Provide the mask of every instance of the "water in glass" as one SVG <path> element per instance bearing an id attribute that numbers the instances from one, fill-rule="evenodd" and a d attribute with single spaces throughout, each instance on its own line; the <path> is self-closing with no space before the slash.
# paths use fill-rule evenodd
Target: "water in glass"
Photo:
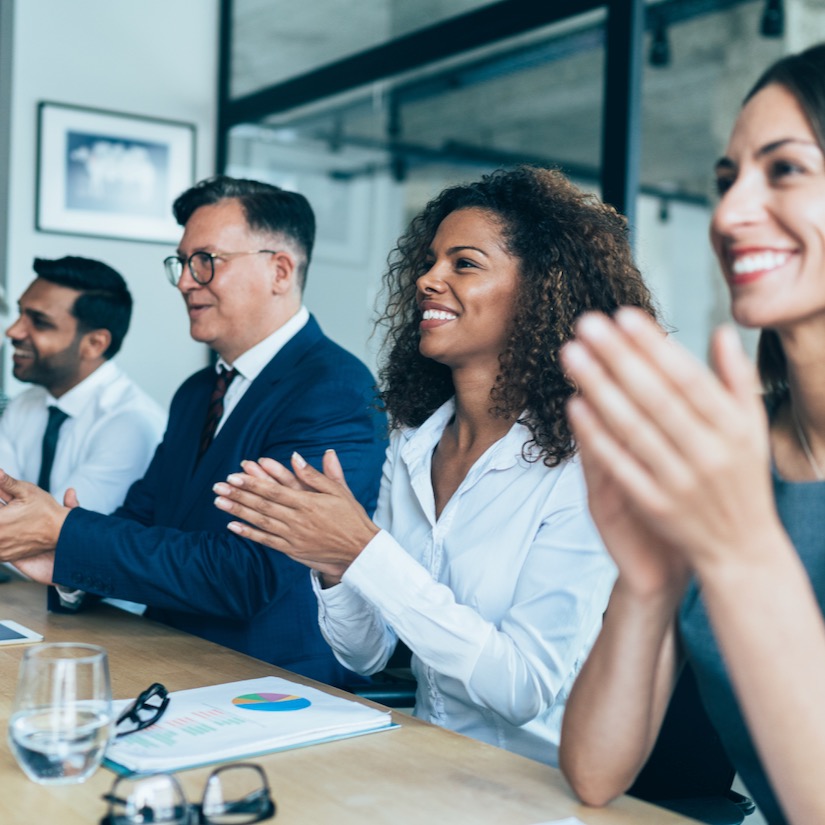
<path id="1" fill-rule="evenodd" d="M 98 766 L 112 735 L 113 720 L 107 658 L 105 650 L 93 645 L 67 644 L 50 644 L 29 648 L 21 664 L 14 706 L 9 725 L 9 742 L 19 765 L 32 780 L 45 784 L 61 784 L 81 782 L 90 776 Z"/>

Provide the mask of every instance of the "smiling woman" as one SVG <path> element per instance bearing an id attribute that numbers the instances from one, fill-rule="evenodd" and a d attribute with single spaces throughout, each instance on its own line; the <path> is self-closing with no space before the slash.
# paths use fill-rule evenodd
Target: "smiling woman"
<path id="1" fill-rule="evenodd" d="M 419 352 L 426 357 L 450 367 L 455 382 L 457 370 L 469 364 L 478 369 L 486 351 L 488 365 L 497 370 L 499 356 L 507 342 L 512 321 L 519 266 L 502 243 L 500 222 L 485 210 L 469 208 L 455 211 L 443 220 L 437 231 L 430 250 L 427 272 L 418 279 L 419 305 L 421 312 Z"/>
<path id="2" fill-rule="evenodd" d="M 825 307 L 821 273 L 825 270 L 825 200 L 822 196 L 822 182 L 825 175 L 822 152 L 809 117 L 795 95 L 781 84 L 770 84 L 753 97 L 743 110 L 732 133 L 726 155 L 716 165 L 717 188 L 722 197 L 712 219 L 711 239 L 731 292 L 731 311 L 736 320 L 746 326 L 776 329 L 799 321 L 806 315 L 819 315 Z"/>
<path id="3" fill-rule="evenodd" d="M 560 347 L 571 338 L 576 315 L 593 307 L 608 312 L 627 302 L 653 314 L 649 295 L 631 259 L 625 222 L 614 210 L 576 189 L 558 172 L 522 166 L 446 190 L 425 208 L 399 243 L 385 280 L 388 330 L 382 394 L 394 430 L 384 468 L 378 507 L 373 520 L 353 501 L 333 452 L 326 454 L 323 476 L 294 455 L 293 472 L 265 459 L 216 486 L 217 506 L 241 518 L 228 526 L 313 568 L 322 631 L 341 662 L 364 675 L 383 669 L 400 638 L 413 651 L 412 667 L 418 682 L 415 713 L 432 722 L 555 765 L 561 719 L 568 692 L 599 628 L 615 572 L 590 522 L 581 471 L 562 407 L 574 390 L 559 364 Z"/>
<path id="4" fill-rule="evenodd" d="M 825 651 L 823 537 L 825 531 L 825 103 L 825 43 L 777 62 L 759 79 L 741 108 L 724 157 L 715 165 L 720 196 L 710 233 L 730 292 L 733 317 L 744 325 L 761 328 L 758 365 L 765 395 L 757 395 L 753 372 L 731 328 L 721 330 L 711 343 L 716 376 L 687 355 L 635 311 L 620 311 L 613 321 L 593 315 L 579 322 L 576 341 L 565 348 L 564 363 L 582 390 L 569 409 L 585 467 L 594 517 L 620 572 L 602 632 L 569 700 L 561 752 L 562 766 L 577 793 L 589 804 L 602 804 L 629 787 L 653 746 L 681 661 L 689 661 L 708 712 L 736 768 L 770 825 L 825 822 L 820 766 L 825 758 Z"/>
<path id="5" fill-rule="evenodd" d="M 564 376 L 558 356 L 562 344 L 571 337 L 574 320 L 583 311 L 597 308 L 609 313 L 621 304 L 636 305 L 653 312 L 650 295 L 633 263 L 623 218 L 593 197 L 582 193 L 558 172 L 522 166 L 510 172 L 500 172 L 475 184 L 447 189 L 417 216 L 395 250 L 385 281 L 386 310 L 378 323 L 386 328 L 386 360 L 381 373 L 383 397 L 395 426 L 418 426 L 455 392 L 451 367 L 425 355 L 419 345 L 424 346 L 418 277 L 423 273 L 437 274 L 435 242 L 461 211 L 470 211 L 480 217 L 496 254 L 508 257 L 518 276 L 512 298 L 503 304 L 493 299 L 490 312 L 509 313 L 510 325 L 499 352 L 490 392 L 494 415 L 507 420 L 525 415 L 533 438 L 549 465 L 573 455 L 573 443 L 564 413 L 565 400 L 573 393 L 572 383 Z M 464 260 L 463 267 L 472 272 L 472 262 Z"/>

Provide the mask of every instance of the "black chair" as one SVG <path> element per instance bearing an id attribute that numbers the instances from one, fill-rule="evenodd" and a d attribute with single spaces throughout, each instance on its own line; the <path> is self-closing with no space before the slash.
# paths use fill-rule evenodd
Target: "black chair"
<path id="1" fill-rule="evenodd" d="M 693 671 L 686 664 L 676 685 L 658 738 L 650 757 L 628 793 L 638 798 L 712 825 L 738 825 L 756 808 L 752 801 L 731 789 L 735 771 L 702 705 Z"/>
<path id="2" fill-rule="evenodd" d="M 357 695 L 371 700 L 392 708 L 411 708 L 415 701 L 416 681 L 410 669 L 411 651 L 400 640 L 384 670 L 371 676 L 371 684 L 357 687 L 352 691 Z"/>

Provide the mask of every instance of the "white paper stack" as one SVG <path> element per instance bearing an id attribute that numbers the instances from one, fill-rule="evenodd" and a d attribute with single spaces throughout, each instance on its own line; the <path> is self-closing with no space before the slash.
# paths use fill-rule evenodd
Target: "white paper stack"
<path id="1" fill-rule="evenodd" d="M 260 678 L 169 693 L 170 701 L 163 718 L 149 728 L 115 740 L 106 751 L 106 765 L 119 772 L 173 771 L 216 762 L 249 757 L 284 749 L 308 745 L 385 729 L 392 726 L 390 713 L 379 710 L 277 677 Z"/>

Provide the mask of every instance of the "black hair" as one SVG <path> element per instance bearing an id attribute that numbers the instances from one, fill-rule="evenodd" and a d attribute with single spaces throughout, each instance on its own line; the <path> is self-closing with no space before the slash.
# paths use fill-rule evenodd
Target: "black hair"
<path id="1" fill-rule="evenodd" d="M 105 328 L 110 334 L 112 340 L 103 355 L 104 359 L 110 359 L 119 351 L 129 327 L 132 309 L 132 297 L 122 276 L 111 267 L 100 261 L 74 256 L 68 256 L 55 260 L 34 258 L 33 268 L 38 277 L 46 281 L 81 292 L 72 307 L 71 314 L 78 322 L 78 330 L 83 333 Z"/>
<path id="2" fill-rule="evenodd" d="M 304 259 L 298 261 L 297 279 L 300 289 L 304 287 L 315 238 L 315 216 L 307 199 L 301 194 L 287 191 L 271 184 L 245 179 L 238 179 L 227 176 L 216 176 L 199 182 L 179 196 L 173 204 L 173 214 L 179 225 L 184 226 L 196 210 L 202 206 L 215 204 L 228 199 L 237 199 L 243 209 L 249 229 L 285 235 L 297 247 Z"/>

